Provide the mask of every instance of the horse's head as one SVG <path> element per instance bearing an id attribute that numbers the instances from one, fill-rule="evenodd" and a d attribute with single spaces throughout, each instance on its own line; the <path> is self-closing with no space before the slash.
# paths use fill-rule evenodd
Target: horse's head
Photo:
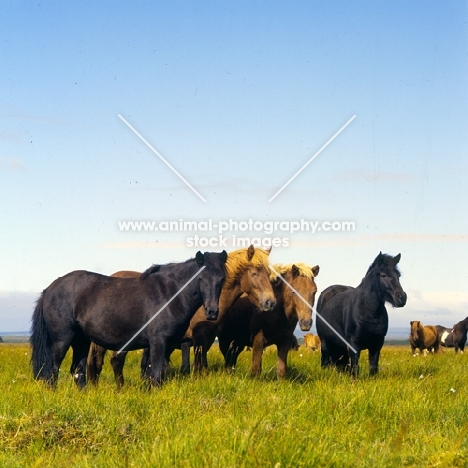
<path id="1" fill-rule="evenodd" d="M 256 248 L 252 245 L 247 249 L 243 249 L 228 253 L 227 267 L 229 280 L 230 284 L 238 281 L 241 293 L 246 293 L 253 304 L 263 311 L 268 311 L 274 308 L 276 304 L 276 299 L 271 284 L 269 280 L 270 270 L 268 258 L 270 251 Z"/>
<path id="2" fill-rule="evenodd" d="M 271 280 L 283 291 L 282 295 L 282 299 L 284 303 L 284 309 L 287 315 L 294 314 L 296 315 L 300 327 L 302 331 L 309 331 L 312 325 L 312 314 L 317 288 L 314 279 L 319 274 L 319 265 L 311 267 L 302 263 L 298 263 L 290 265 L 274 265 Z"/>
<path id="3" fill-rule="evenodd" d="M 400 283 L 400 273 L 397 266 L 401 258 L 401 253 L 394 257 L 380 252 L 374 261 L 369 270 L 374 270 L 377 277 L 378 286 L 380 293 L 384 300 L 396 307 L 402 307 L 406 304 L 407 296 Z"/>
<path id="4" fill-rule="evenodd" d="M 220 253 L 213 253 L 207 252 L 203 253 L 199 251 L 196 255 L 196 262 L 201 267 L 205 267 L 202 272 L 198 275 L 199 289 L 203 304 L 206 317 L 209 320 L 216 320 L 219 310 L 219 298 L 222 286 L 226 276 L 225 265 L 227 258 L 226 250 Z"/>
<path id="5" fill-rule="evenodd" d="M 410 335 L 413 339 L 414 340 L 418 340 L 419 334 L 419 329 L 422 327 L 420 321 L 410 321 L 410 325 L 411 329 L 410 331 Z"/>

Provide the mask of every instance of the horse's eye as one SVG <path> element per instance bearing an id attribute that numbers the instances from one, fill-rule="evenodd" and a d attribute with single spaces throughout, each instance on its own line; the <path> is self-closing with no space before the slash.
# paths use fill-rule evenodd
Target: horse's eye
<path id="1" fill-rule="evenodd" d="M 252 276 L 256 277 L 257 275 L 258 277 L 258 273 L 254 271 L 253 273 L 252 271 Z"/>
<path id="2" fill-rule="evenodd" d="M 388 276 L 384 273 L 380 273 L 380 277 L 382 278 L 386 278 Z"/>

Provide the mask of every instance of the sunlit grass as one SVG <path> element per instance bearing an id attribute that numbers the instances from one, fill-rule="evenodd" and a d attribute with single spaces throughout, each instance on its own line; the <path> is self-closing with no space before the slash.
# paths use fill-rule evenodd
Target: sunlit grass
<path id="1" fill-rule="evenodd" d="M 380 376 L 368 377 L 367 354 L 363 352 L 361 377 L 353 383 L 347 375 L 320 368 L 320 355 L 302 350 L 290 353 L 290 368 L 287 380 L 277 381 L 275 373 L 275 348 L 269 348 L 265 354 L 262 374 L 258 379 L 249 377 L 250 352 L 242 352 L 235 372 L 224 372 L 220 354 L 215 347 L 209 352 L 210 372 L 200 377 L 179 375 L 180 352 L 174 353 L 172 363 L 174 368 L 161 390 L 145 390 L 139 379 L 139 353 L 130 353 L 125 371 L 127 385 L 118 393 L 107 361 L 98 387 L 79 392 L 68 373 L 69 355 L 62 366 L 58 389 L 53 392 L 31 378 L 28 345 L 0 344 L 0 466 L 116 466 L 247 467 L 254 466 L 289 467 L 462 466 L 468 466 L 468 410 L 466 385 L 468 381 L 468 357 L 448 351 L 434 356 L 414 358 L 407 347 L 385 347 L 382 354 Z"/>

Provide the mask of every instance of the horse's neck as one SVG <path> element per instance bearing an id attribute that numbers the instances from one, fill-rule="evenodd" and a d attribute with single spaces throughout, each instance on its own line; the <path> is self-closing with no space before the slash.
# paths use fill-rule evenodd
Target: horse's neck
<path id="1" fill-rule="evenodd" d="M 382 295 L 381 295 L 380 291 L 376 290 L 372 277 L 368 276 L 364 277 L 360 285 L 355 289 L 364 292 L 365 302 L 366 306 L 371 310 L 379 311 L 381 305 L 385 302 Z"/>
<path id="2" fill-rule="evenodd" d="M 282 282 L 273 287 L 276 300 L 276 305 L 273 312 L 283 316 L 290 322 L 297 321 L 297 313 L 295 308 L 292 304 L 290 305 L 286 304 L 285 296 L 290 287 Z M 267 313 L 272 313 L 271 311 Z"/>
<path id="3" fill-rule="evenodd" d="M 218 318 L 221 318 L 237 299 L 241 296 L 243 292 L 241 289 L 240 282 L 236 281 L 232 283 L 227 287 L 225 286 L 222 288 L 219 300 L 219 313 Z"/>
<path id="4" fill-rule="evenodd" d="M 176 287 L 178 289 L 170 292 L 175 295 L 179 295 L 180 300 L 185 303 L 184 310 L 180 312 L 185 312 L 188 316 L 192 316 L 197 309 L 203 305 L 203 301 L 198 288 L 198 282 L 194 277 L 200 270 L 197 264 L 193 260 L 193 265 L 189 263 L 185 263 L 185 268 L 173 272 L 176 274 L 170 277 Z M 159 274 L 165 272 L 162 268 Z M 161 279 L 163 283 L 168 280 Z"/>

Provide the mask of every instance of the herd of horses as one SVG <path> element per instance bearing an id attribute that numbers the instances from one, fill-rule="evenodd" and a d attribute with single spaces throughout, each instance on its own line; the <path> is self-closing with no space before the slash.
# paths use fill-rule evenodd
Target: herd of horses
<path id="1" fill-rule="evenodd" d="M 450 348 L 454 348 L 456 354 L 459 350 L 463 354 L 467 339 L 468 327 L 468 316 L 465 319 L 455 324 L 452 328 L 448 328 L 441 325 L 428 325 L 424 326 L 420 321 L 410 321 L 410 343 L 413 356 L 417 355 L 417 349 L 426 356 L 430 352 L 437 353 L 440 346 Z"/>
<path id="2" fill-rule="evenodd" d="M 123 368 L 127 351 L 144 349 L 141 365 L 141 377 L 153 386 L 161 386 L 167 371 L 172 353 L 176 348 L 182 351 L 182 373 L 190 372 L 190 351 L 193 346 L 194 373 L 203 373 L 208 367 L 207 353 L 217 337 L 227 370 L 235 369 L 239 354 L 248 347 L 252 349 L 251 375 L 261 374 L 263 350 L 270 345 L 277 346 L 277 375 L 279 379 L 286 375 L 288 353 L 296 343 L 294 332 L 297 325 L 305 332 L 311 329 L 317 287 L 315 280 L 321 268 L 300 263 L 273 266 L 269 262 L 269 251 L 252 246 L 228 253 L 198 252 L 195 257 L 184 262 L 150 266 L 145 272 L 120 271 L 110 276 L 84 271 L 74 271 L 54 281 L 40 295 L 33 314 L 30 342 L 32 349 L 31 361 L 34 377 L 45 381 L 54 389 L 57 384 L 59 368 L 70 346 L 73 352 L 70 372 L 79 389 L 89 382 L 97 383 L 106 351 L 113 351 L 111 362 L 118 388 L 124 384 Z M 314 348 L 321 347 L 321 365 L 349 371 L 353 378 L 358 376 L 361 350 L 369 350 L 370 375 L 377 374 L 380 352 L 389 326 L 385 301 L 396 307 L 404 307 L 407 297 L 400 284 L 398 265 L 401 257 L 378 253 L 358 287 L 334 285 L 325 289 L 318 298 L 316 316 L 318 337 Z"/>

